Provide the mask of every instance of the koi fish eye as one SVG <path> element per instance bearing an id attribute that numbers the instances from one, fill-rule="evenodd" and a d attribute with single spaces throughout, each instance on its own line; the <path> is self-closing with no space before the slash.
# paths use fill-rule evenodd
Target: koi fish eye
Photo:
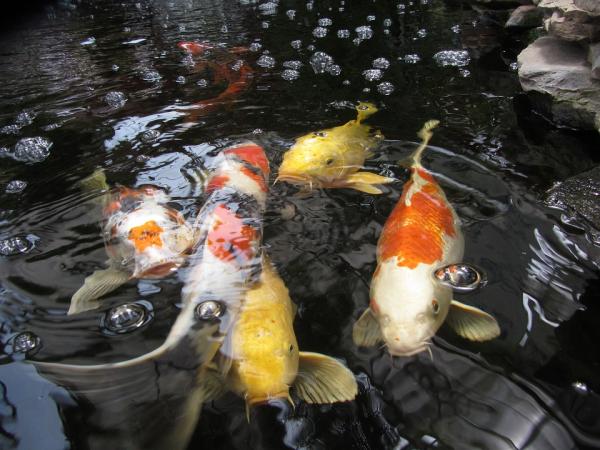
<path id="1" fill-rule="evenodd" d="M 195 311 L 195 315 L 197 319 L 204 320 L 209 320 L 214 319 L 220 317 L 224 314 L 225 308 L 221 302 L 210 300 L 201 303 L 196 306 Z"/>
<path id="2" fill-rule="evenodd" d="M 440 307 L 438 301 L 434 299 L 431 303 L 433 312 L 434 314 L 438 314 L 440 309 Z"/>
<path id="3" fill-rule="evenodd" d="M 329 166 L 333 164 L 334 160 L 333 158 L 330 158 L 326 160 L 326 165 L 328 165 Z"/>
<path id="4" fill-rule="evenodd" d="M 363 110 L 363 111 L 368 109 L 368 106 L 366 105 L 361 105 L 357 107 L 357 109 L 362 110 Z"/>
<path id="5" fill-rule="evenodd" d="M 313 133 L 315 135 L 313 136 L 322 137 L 326 137 L 327 135 L 328 134 L 322 131 L 318 131 Z"/>

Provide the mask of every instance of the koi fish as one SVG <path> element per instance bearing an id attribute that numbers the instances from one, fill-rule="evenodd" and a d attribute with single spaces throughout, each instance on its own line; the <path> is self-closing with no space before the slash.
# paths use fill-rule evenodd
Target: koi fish
<path id="1" fill-rule="evenodd" d="M 208 195 L 195 223 L 200 231 L 199 244 L 190 258 L 191 264 L 182 292 L 183 306 L 164 343 L 153 351 L 128 361 L 90 366 L 33 361 L 39 371 L 62 385 L 69 387 L 74 394 L 88 400 L 97 412 L 95 418 L 111 432 L 101 433 L 100 439 L 103 444 L 118 432 L 127 449 L 184 449 L 189 441 L 200 414 L 201 405 L 222 393 L 222 383 L 232 364 L 215 367 L 215 360 L 221 351 L 224 361 L 231 361 L 229 331 L 236 320 L 246 293 L 259 280 L 261 268 L 262 215 L 266 201 L 269 164 L 263 149 L 250 141 L 222 150 L 219 166 L 209 177 L 206 191 Z M 107 448 L 99 444 L 94 448 Z"/>
<path id="2" fill-rule="evenodd" d="M 295 311 L 286 286 L 266 256 L 264 255 L 260 280 L 247 292 L 237 319 L 232 329 L 232 354 L 233 362 L 228 379 L 229 388 L 245 399 L 247 415 L 251 406 L 277 398 L 287 399 L 293 406 L 289 391 L 292 387 L 301 399 L 309 403 L 321 404 L 353 400 L 357 393 L 357 384 L 352 372 L 335 359 L 318 353 L 300 352 L 298 346 L 293 327 Z"/>
<path id="3" fill-rule="evenodd" d="M 96 271 L 85 279 L 84 284 L 72 297 L 68 314 L 74 314 L 98 307 L 97 299 L 133 279 L 159 279 L 167 276 L 182 265 L 195 242 L 194 234 L 180 212 L 166 205 L 171 200 L 165 191 L 155 186 L 147 185 L 134 189 L 121 186 L 110 191 L 103 171 L 99 170 L 82 182 L 87 189 L 101 189 L 106 191 L 101 200 L 104 205 L 103 212 L 103 233 L 106 251 L 109 257 L 108 269 Z"/>
<path id="4" fill-rule="evenodd" d="M 438 125 L 439 121 L 428 121 L 418 135 L 423 141 L 412 156 L 411 177 L 404 187 L 402 195 L 385 224 L 377 246 L 377 267 L 372 279 L 370 293 L 370 305 L 353 326 L 353 341 L 360 346 L 373 346 L 383 341 L 392 355 L 403 356 L 412 355 L 428 349 L 432 337 L 444 321 L 462 337 L 475 341 L 483 341 L 495 338 L 500 334 L 498 323 L 492 316 L 479 309 L 453 300 L 451 287 L 436 278 L 433 273 L 441 267 L 460 262 L 464 251 L 464 239 L 461 231 L 459 218 L 432 175 L 421 166 L 421 155 L 432 136 L 431 130 Z"/>
<path id="5" fill-rule="evenodd" d="M 194 103 L 191 110 L 187 112 L 189 120 L 194 121 L 200 117 L 209 114 L 221 106 L 232 102 L 240 95 L 250 88 L 254 76 L 251 67 L 244 61 L 236 57 L 248 51 L 246 47 L 234 47 L 227 50 L 207 43 L 189 42 L 181 42 L 177 45 L 185 51 L 195 56 L 203 56 L 209 51 L 215 55 L 216 62 L 205 60 L 197 64 L 197 69 L 202 70 L 208 68 L 212 71 L 215 83 L 225 82 L 227 85 L 225 89 L 215 97 Z"/>
<path id="6" fill-rule="evenodd" d="M 294 144 L 284 155 L 277 179 L 306 187 L 311 191 L 313 187 L 322 188 L 349 188 L 372 194 L 381 194 L 382 192 L 376 185 L 388 183 L 396 180 L 360 170 L 364 164 L 365 159 L 374 156 L 372 151 L 384 138 L 379 131 L 373 132 L 372 127 L 363 123 L 366 118 L 377 112 L 377 108 L 371 103 L 360 102 L 356 108 L 357 112 L 357 118 L 337 127 L 313 132 L 298 138 Z"/>

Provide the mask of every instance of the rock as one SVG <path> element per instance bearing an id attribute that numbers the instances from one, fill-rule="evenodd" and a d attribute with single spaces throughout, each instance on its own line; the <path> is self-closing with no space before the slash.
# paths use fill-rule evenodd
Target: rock
<path id="1" fill-rule="evenodd" d="M 589 45 L 588 56 L 588 61 L 591 65 L 591 71 L 593 79 L 600 79 L 600 43 L 598 43 Z"/>
<path id="2" fill-rule="evenodd" d="M 519 28 L 534 28 L 542 25 L 543 14 L 543 10 L 538 8 L 533 5 L 522 5 L 515 9 L 511 14 L 505 25 L 506 28 L 516 27 Z"/>
<path id="3" fill-rule="evenodd" d="M 549 206 L 564 210 L 569 215 L 571 220 L 576 220 L 580 223 L 582 218 L 584 223 L 593 227 L 593 231 L 586 227 L 588 232 L 594 237 L 595 242 L 600 235 L 600 166 L 570 178 L 549 190 L 545 199 L 545 203 Z"/>
<path id="4" fill-rule="evenodd" d="M 565 40 L 576 41 L 594 42 L 600 40 L 600 13 L 598 4 L 599 2 L 595 0 L 589 3 L 584 0 L 542 0 L 538 3 L 538 7 L 542 9 L 548 18 L 544 22 L 545 27 L 549 34 L 553 35 Z"/>
<path id="5" fill-rule="evenodd" d="M 554 121 L 562 125 L 586 129 L 596 129 L 600 131 L 600 82 L 592 79 L 585 49 L 576 43 L 563 41 L 553 37 L 545 36 L 538 39 L 519 54 L 518 59 L 519 68 L 518 72 L 522 88 L 526 91 L 533 91 L 552 96 L 551 112 Z"/>

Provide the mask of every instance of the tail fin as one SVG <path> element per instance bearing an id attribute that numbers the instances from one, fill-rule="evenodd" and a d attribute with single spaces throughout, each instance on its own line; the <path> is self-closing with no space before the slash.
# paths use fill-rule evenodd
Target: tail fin
<path id="1" fill-rule="evenodd" d="M 357 117 L 356 122 L 360 123 L 364 120 L 377 112 L 378 108 L 373 103 L 367 102 L 359 102 L 356 107 L 357 113 Z"/>
<path id="2" fill-rule="evenodd" d="M 95 190 L 108 190 L 109 186 L 107 182 L 105 173 L 103 169 L 98 169 L 89 176 L 83 179 L 80 183 L 82 190 L 87 192 Z"/>
<path id="3" fill-rule="evenodd" d="M 439 125 L 440 122 L 437 120 L 429 120 L 423 125 L 422 129 L 418 132 L 418 136 L 422 139 L 422 141 L 418 148 L 414 151 L 412 158 L 414 165 L 419 166 L 421 165 L 421 158 L 423 151 L 424 151 L 433 135 L 432 130 Z"/>

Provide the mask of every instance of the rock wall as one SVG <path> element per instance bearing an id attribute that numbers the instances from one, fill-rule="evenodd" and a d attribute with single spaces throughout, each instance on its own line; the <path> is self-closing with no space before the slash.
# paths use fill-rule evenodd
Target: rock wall
<path id="1" fill-rule="evenodd" d="M 543 17 L 543 25 L 548 35 L 539 38 L 532 43 L 518 56 L 519 76 L 523 89 L 548 95 L 552 98 L 551 115 L 556 124 L 579 128 L 600 130 L 600 0 L 534 0 L 537 5 L 535 12 Z M 517 8 L 507 23 L 508 28 L 517 24 L 523 26 L 527 22 L 522 18 L 524 11 Z M 529 23 L 533 23 L 531 16 L 535 11 L 530 7 L 525 11 L 530 17 Z"/>

